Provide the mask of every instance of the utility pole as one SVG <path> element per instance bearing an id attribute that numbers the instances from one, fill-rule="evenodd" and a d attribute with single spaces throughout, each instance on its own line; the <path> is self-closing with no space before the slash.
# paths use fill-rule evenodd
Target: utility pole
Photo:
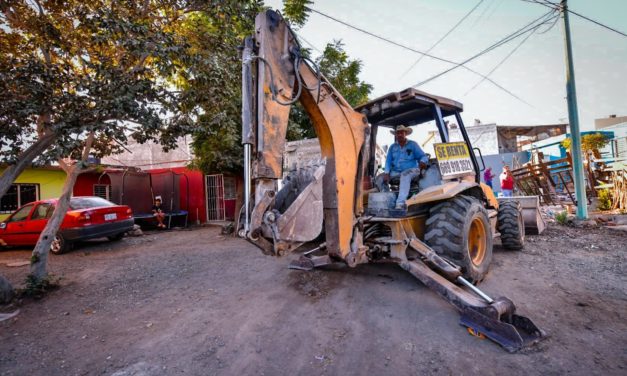
<path id="1" fill-rule="evenodd" d="M 588 216 L 586 190 L 583 169 L 581 138 L 578 115 L 574 69 L 572 55 L 572 48 L 570 34 L 569 17 L 567 4 L 567 0 L 561 0 L 560 4 L 562 15 L 564 30 L 564 35 L 566 62 L 566 86 L 570 131 L 572 140 L 571 145 L 571 153 L 573 164 L 575 189 L 577 204 L 577 218 L 585 220 Z"/>

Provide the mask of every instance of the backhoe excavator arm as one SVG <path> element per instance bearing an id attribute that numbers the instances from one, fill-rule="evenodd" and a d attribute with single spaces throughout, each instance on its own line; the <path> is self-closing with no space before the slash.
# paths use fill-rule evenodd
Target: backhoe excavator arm
<path id="1" fill-rule="evenodd" d="M 456 307 L 462 312 L 461 324 L 495 341 L 510 351 L 515 351 L 541 340 L 546 334 L 527 318 L 516 314 L 514 303 L 505 298 L 493 299 L 462 276 L 462 268 L 439 254 L 415 234 L 425 219 L 423 215 L 411 215 L 396 217 L 363 216 L 362 186 L 369 158 L 370 130 L 365 116 L 353 110 L 347 102 L 303 55 L 295 35 L 278 13 L 268 10 L 258 15 L 255 22 L 255 36 L 246 38 L 243 52 L 242 109 L 243 132 L 242 136 L 245 152 L 245 217 L 242 235 L 269 254 L 281 255 L 316 237 L 319 233 L 324 219 L 326 241 L 293 262 L 296 269 L 309 269 L 340 260 L 351 266 L 383 258 L 389 262 L 395 262 Z M 299 101 L 311 120 L 319 141 L 324 164 L 308 167 L 308 173 L 289 181 L 278 191 L 278 180 L 283 177 L 283 161 L 290 106 Z M 438 97 L 426 97 L 425 93 L 409 92 L 436 108 L 441 123 Z M 463 182 L 451 183 L 460 195 L 469 189 Z M 324 248 L 325 256 L 306 256 Z M 441 202 L 451 198 L 444 195 L 436 199 Z M 425 220 L 442 220 L 437 215 Z M 462 247 L 470 246 L 470 241 L 464 240 Z M 447 215 L 462 215 L 452 210 Z M 475 202 L 470 198 L 463 198 L 464 202 Z"/>
<path id="2" fill-rule="evenodd" d="M 293 232 L 306 225 L 310 201 L 322 200 L 327 249 L 330 256 L 344 260 L 349 264 L 355 264 L 350 254 L 360 247 L 359 240 L 353 237 L 356 215 L 363 211 L 361 200 L 361 183 L 367 159 L 365 144 L 369 130 L 365 116 L 354 111 L 337 90 L 315 69 L 303 58 L 297 39 L 287 24 L 277 12 L 270 10 L 258 14 L 255 24 L 255 35 L 245 41 L 243 56 L 243 142 L 245 146 L 247 195 L 245 229 L 246 237 L 269 253 L 280 254 L 292 250 L 304 241 Z M 282 178 L 283 170 L 282 166 L 290 106 L 297 101 L 301 103 L 311 120 L 320 143 L 321 154 L 326 163 L 321 181 L 322 195 L 311 192 L 311 200 L 301 199 L 299 208 L 279 214 L 274 208 L 278 180 Z M 254 186 L 254 200 L 249 192 Z"/>

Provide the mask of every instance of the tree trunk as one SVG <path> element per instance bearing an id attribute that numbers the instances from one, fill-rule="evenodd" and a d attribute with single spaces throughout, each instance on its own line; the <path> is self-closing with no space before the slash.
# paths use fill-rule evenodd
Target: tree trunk
<path id="1" fill-rule="evenodd" d="M 69 167 L 63 160 L 59 160 L 59 163 L 66 172 L 67 177 L 63 187 L 62 194 L 58 201 L 54 211 L 46 226 L 40 235 L 39 239 L 32 253 L 30 269 L 30 276 L 36 281 L 43 281 L 47 276 L 47 263 L 50 247 L 62 223 L 70 204 L 70 200 L 74 186 L 78 176 L 84 171 L 84 164 L 89 154 L 94 138 L 94 133 L 91 132 L 84 147 L 81 160 Z"/>
<path id="2" fill-rule="evenodd" d="M 23 171 L 35 158 L 43 153 L 54 142 L 56 138 L 54 134 L 46 134 L 41 137 L 18 157 L 17 163 L 8 166 L 0 177 L 0 197 L 4 196 L 12 184 Z"/>
<path id="3" fill-rule="evenodd" d="M 4 277 L 0 274 L 0 304 L 4 304 L 9 303 L 12 299 L 14 295 L 14 291 L 13 287 L 9 281 Z"/>

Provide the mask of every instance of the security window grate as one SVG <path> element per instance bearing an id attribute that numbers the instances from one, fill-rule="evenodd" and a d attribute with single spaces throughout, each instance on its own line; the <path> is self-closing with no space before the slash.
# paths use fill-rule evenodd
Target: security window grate
<path id="1" fill-rule="evenodd" d="M 111 187 L 110 185 L 100 184 L 94 184 L 93 188 L 93 192 L 94 196 L 100 197 L 107 200 L 110 200 L 110 193 Z"/>

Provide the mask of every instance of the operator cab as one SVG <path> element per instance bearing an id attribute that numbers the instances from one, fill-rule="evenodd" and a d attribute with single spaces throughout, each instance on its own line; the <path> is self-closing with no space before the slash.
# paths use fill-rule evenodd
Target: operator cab
<path id="1" fill-rule="evenodd" d="M 370 179 L 370 184 L 374 183 L 378 167 L 376 159 L 377 135 L 379 131 L 390 130 L 395 131 L 398 126 L 403 125 L 413 127 L 414 131 L 421 132 L 421 124 L 424 133 L 426 123 L 434 121 L 442 144 L 451 142 L 451 135 L 459 141 L 465 142 L 470 151 L 472 148 L 460 114 L 463 110 L 463 105 L 454 100 L 426 93 L 412 88 L 399 92 L 394 92 L 375 99 L 355 108 L 355 110 L 365 115 L 371 125 L 371 132 L 369 142 L 369 162 L 367 168 L 367 175 Z M 427 169 L 417 178 L 412 181 L 409 197 L 431 186 L 442 184 L 442 179 L 436 158 L 431 158 Z M 389 207 L 393 199 L 391 195 L 370 195 L 368 212 L 373 215 L 403 215 L 409 212 L 416 212 L 419 208 L 411 208 L 407 211 L 397 213 Z M 479 183 L 479 166 L 473 153 L 470 153 L 472 165 L 475 175 L 475 181 Z M 393 192 L 398 192 L 398 179 L 391 179 L 390 184 Z M 449 128 L 453 123 L 457 124 L 459 130 L 453 130 Z M 451 121 L 445 121 L 447 117 Z M 456 137 L 450 133 L 456 133 Z"/>

